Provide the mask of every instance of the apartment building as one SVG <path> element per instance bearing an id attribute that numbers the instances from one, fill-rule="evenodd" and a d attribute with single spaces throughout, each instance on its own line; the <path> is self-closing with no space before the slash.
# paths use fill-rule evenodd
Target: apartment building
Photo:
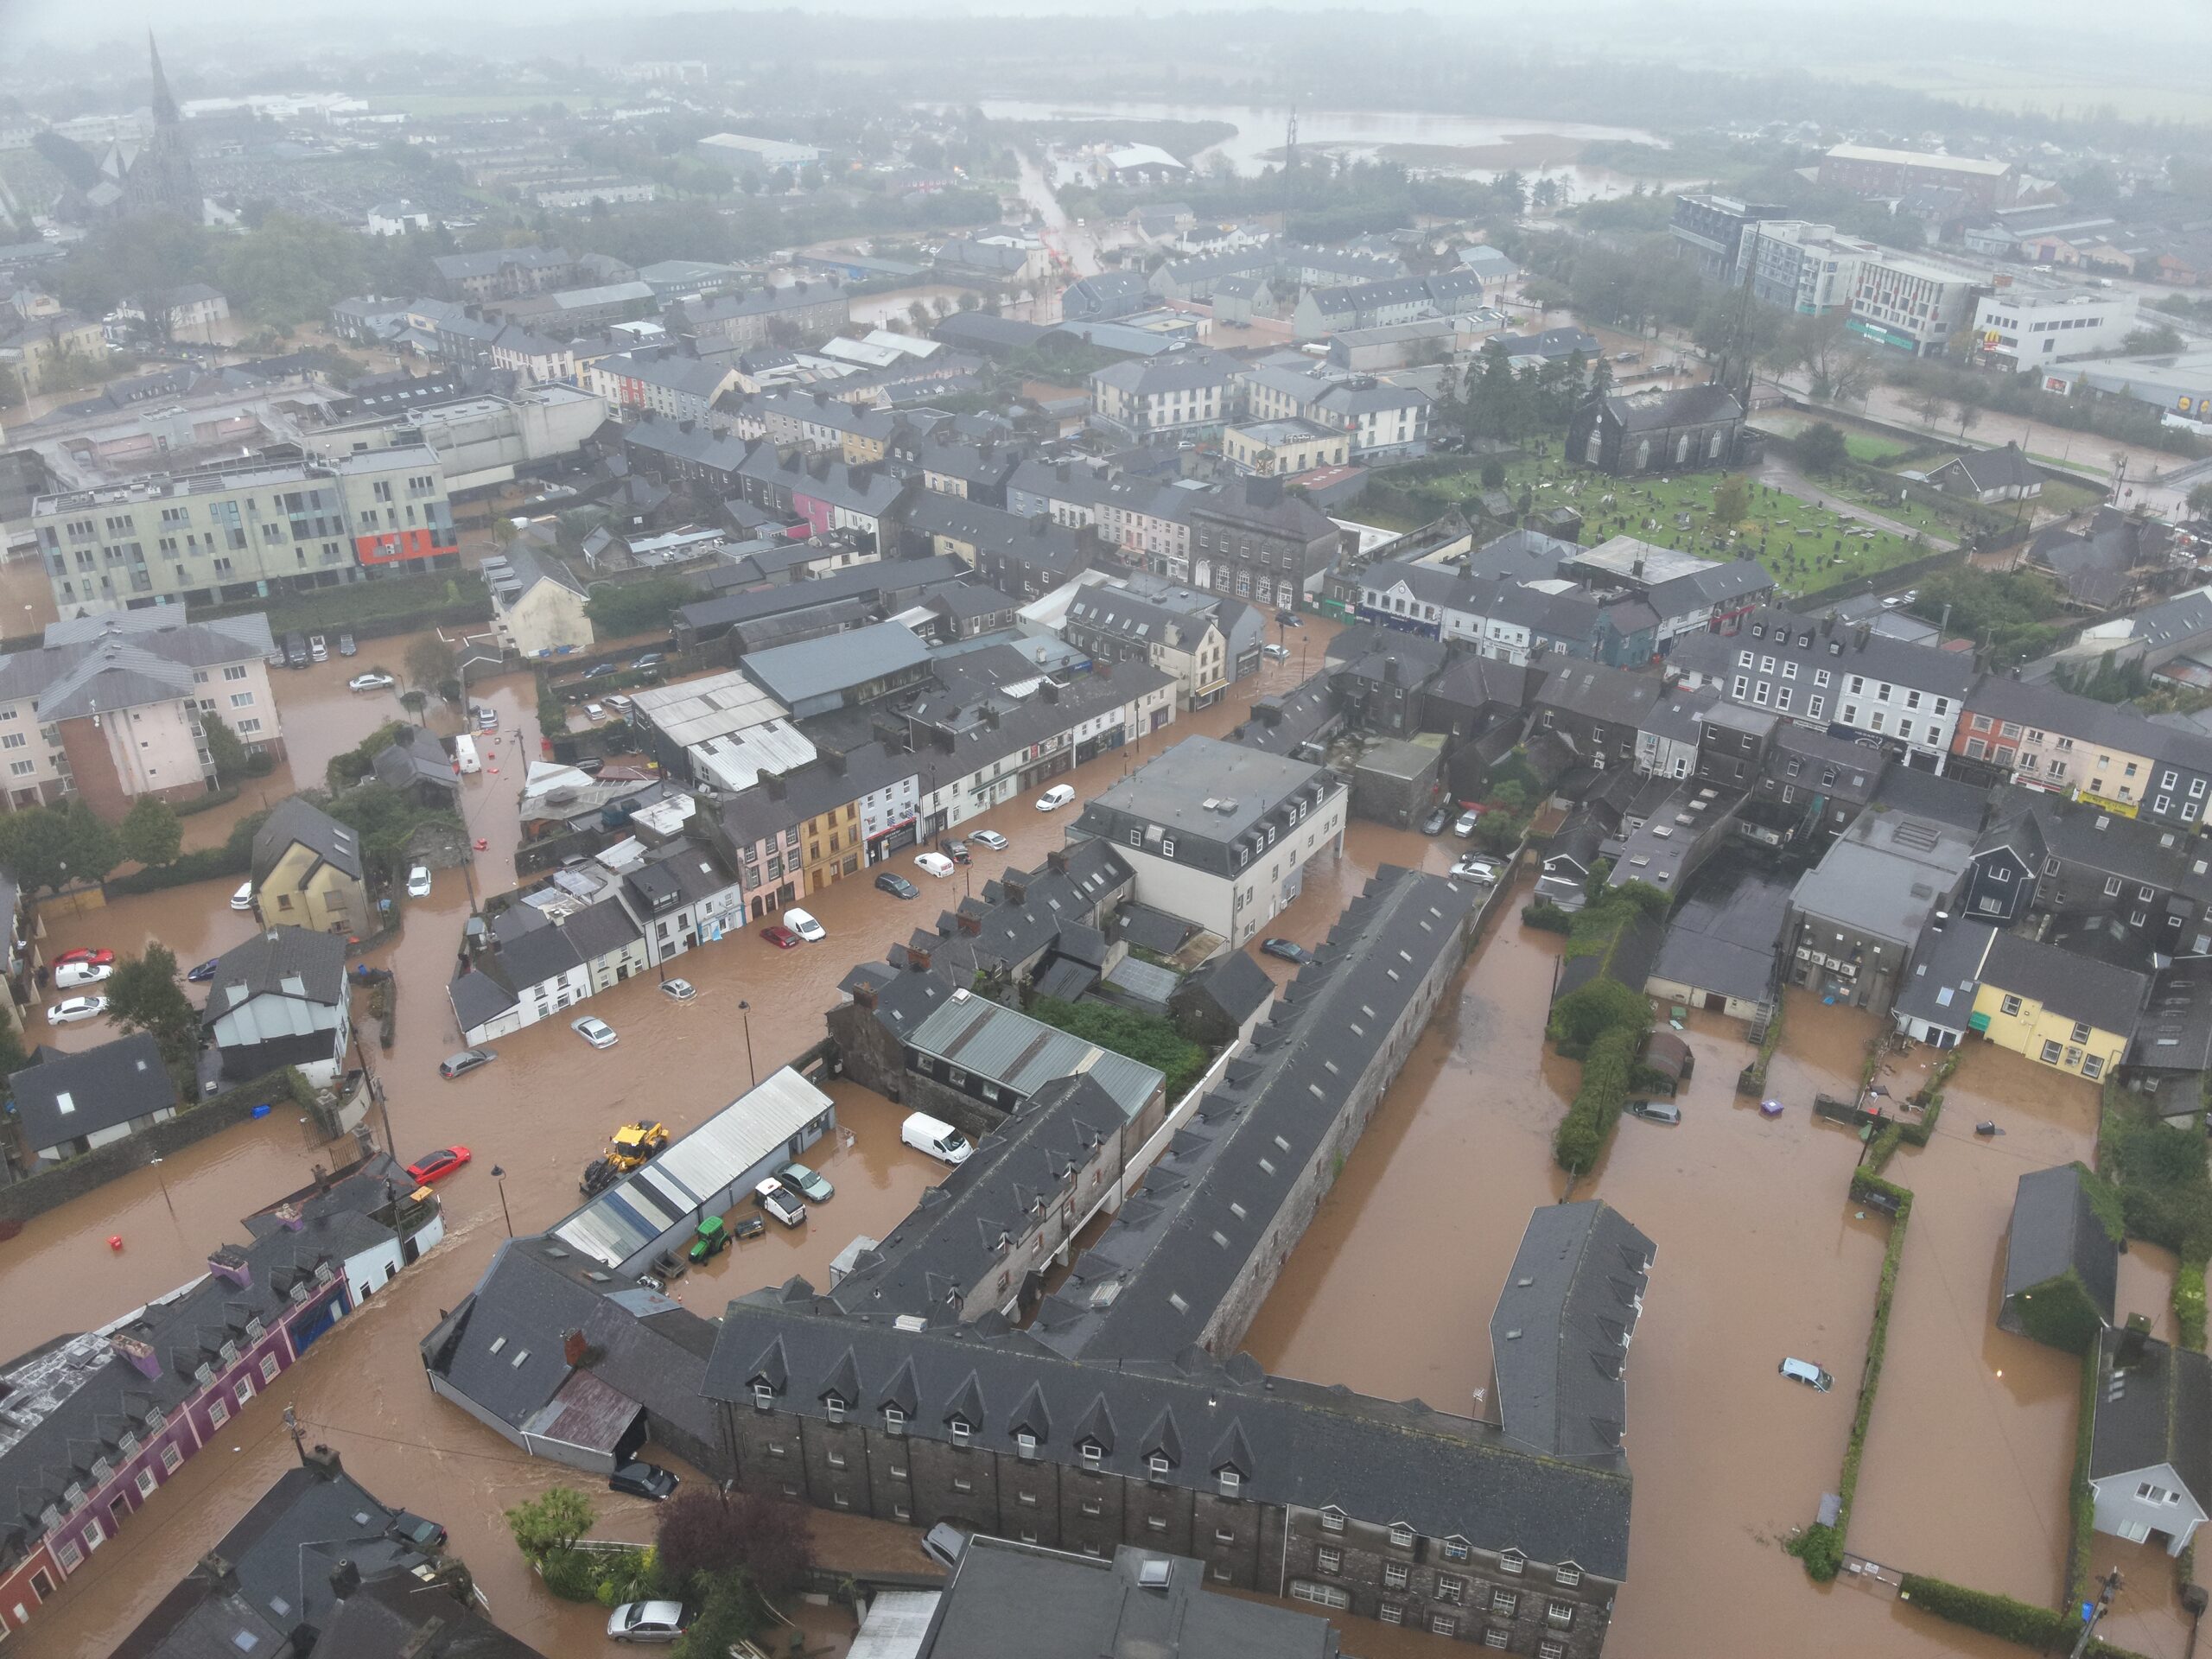
<path id="1" fill-rule="evenodd" d="M 1955 334 L 1969 327 L 1979 298 L 1987 287 L 1987 282 L 1932 261 L 1883 250 L 1878 259 L 1861 262 L 1847 327 L 1869 341 L 1919 357 L 1936 356 L 1948 349 Z"/>
<path id="2" fill-rule="evenodd" d="M 1139 445 L 1159 440 L 1193 440 L 1219 431 L 1230 412 L 1233 387 L 1242 365 L 1222 353 L 1198 346 L 1166 353 L 1154 358 L 1125 359 L 1093 372 L 1089 379 L 1093 402 L 1092 423 L 1119 441 Z"/>
<path id="3" fill-rule="evenodd" d="M 434 451 L 419 445 L 368 451 L 326 461 L 253 460 L 186 474 L 156 474 L 111 487 L 40 496 L 32 503 L 31 521 L 58 609 L 64 617 L 178 603 L 230 603 L 363 579 L 378 571 L 458 569 L 461 555 L 442 469 Z"/>

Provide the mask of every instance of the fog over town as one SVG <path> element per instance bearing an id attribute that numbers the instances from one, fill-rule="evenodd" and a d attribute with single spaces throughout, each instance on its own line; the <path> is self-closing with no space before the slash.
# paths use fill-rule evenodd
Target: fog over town
<path id="1" fill-rule="evenodd" d="M 37 1659 L 563 1659 L 661 1643 L 679 1659 L 1391 1658 L 2185 1656 L 2208 1601 L 2193 1543 L 2212 1509 L 2212 12 L 2193 0 L 1768 9 L 1730 0 L 1497 3 L 712 7 L 18 0 L 0 6 L 0 1641 Z"/>

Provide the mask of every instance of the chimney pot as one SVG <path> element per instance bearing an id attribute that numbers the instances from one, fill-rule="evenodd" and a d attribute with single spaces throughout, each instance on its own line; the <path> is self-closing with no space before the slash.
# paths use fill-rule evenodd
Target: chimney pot
<path id="1" fill-rule="evenodd" d="M 918 972 L 925 972 L 930 969 L 932 961 L 932 953 L 929 949 L 909 946 L 907 951 L 907 959 L 910 969 Z"/>
<path id="2" fill-rule="evenodd" d="M 348 1557 L 338 1561 L 330 1570 L 329 1580 L 334 1597 L 341 1601 L 352 1596 L 359 1587 L 362 1576 L 356 1564 Z"/>

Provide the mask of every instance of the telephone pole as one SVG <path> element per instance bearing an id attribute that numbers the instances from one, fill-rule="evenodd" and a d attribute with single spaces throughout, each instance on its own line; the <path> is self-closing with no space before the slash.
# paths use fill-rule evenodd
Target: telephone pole
<path id="1" fill-rule="evenodd" d="M 2098 1600 L 2094 1603 L 2083 1602 L 2080 1605 L 2082 1628 L 2071 1650 L 2070 1659 L 2082 1659 L 2097 1624 L 2109 1611 L 2124 1579 L 2119 1569 L 2113 1568 L 2105 1576 Z"/>

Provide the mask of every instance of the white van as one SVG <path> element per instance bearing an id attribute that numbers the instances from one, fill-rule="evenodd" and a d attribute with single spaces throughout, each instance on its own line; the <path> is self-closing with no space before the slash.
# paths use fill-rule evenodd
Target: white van
<path id="1" fill-rule="evenodd" d="M 972 1147 L 953 1126 L 918 1111 L 908 1116 L 901 1125 L 901 1142 L 956 1166 L 965 1162 L 972 1152 Z"/>
<path id="2" fill-rule="evenodd" d="M 476 773 L 481 770 L 482 763 L 473 735 L 464 733 L 454 738 L 454 753 L 457 769 L 463 773 Z"/>
<path id="3" fill-rule="evenodd" d="M 1035 809 L 1039 811 L 1055 810 L 1071 803 L 1075 798 L 1075 791 L 1071 785 L 1062 784 L 1051 788 L 1036 801 Z"/>

